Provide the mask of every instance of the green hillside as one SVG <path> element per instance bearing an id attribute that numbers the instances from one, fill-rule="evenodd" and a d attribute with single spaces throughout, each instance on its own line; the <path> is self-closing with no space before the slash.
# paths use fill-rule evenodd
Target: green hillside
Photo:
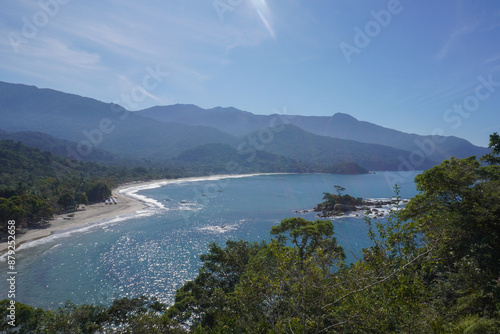
<path id="1" fill-rule="evenodd" d="M 255 150 L 251 155 L 246 154 L 246 151 L 240 151 L 227 145 L 221 144 L 206 144 L 181 153 L 173 161 L 184 164 L 186 169 L 190 166 L 200 172 L 223 173 L 227 174 L 242 173 L 275 173 L 279 172 L 296 173 L 321 173 L 344 174 L 364 174 L 369 172 L 365 169 L 354 162 L 341 162 L 318 164 L 293 159 L 264 151 Z"/>
<path id="2" fill-rule="evenodd" d="M 105 167 L 94 162 L 84 162 L 62 158 L 50 152 L 27 146 L 21 143 L 8 140 L 0 140 L 0 231 L 5 232 L 7 221 L 13 219 L 19 222 L 21 227 L 37 227 L 45 225 L 49 219 L 56 213 L 73 210 L 78 204 L 83 204 L 101 202 L 110 196 L 110 189 L 124 182 L 134 180 L 144 180 L 154 178 L 167 178 L 185 176 L 185 172 L 178 169 L 166 167 L 153 170 L 141 168 Z"/>
<path id="3" fill-rule="evenodd" d="M 48 151 L 56 155 L 64 157 L 71 157 L 70 151 L 71 152 L 77 151 L 77 143 L 70 141 L 57 138 L 41 132 L 35 132 L 29 131 L 12 133 L 4 131 L 0 129 L 0 140 L 11 140 L 17 142 L 21 142 L 28 146 L 35 147 L 43 151 Z M 82 155 L 80 160 L 85 161 L 97 161 L 108 164 L 115 163 L 120 163 L 120 159 L 119 157 L 99 148 L 94 148 L 89 154 L 84 156 Z"/>

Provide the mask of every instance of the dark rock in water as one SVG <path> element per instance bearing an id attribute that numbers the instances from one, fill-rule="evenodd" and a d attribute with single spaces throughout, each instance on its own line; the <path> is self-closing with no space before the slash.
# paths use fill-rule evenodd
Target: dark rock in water
<path id="1" fill-rule="evenodd" d="M 350 205 L 340 204 L 335 204 L 334 209 L 334 211 L 347 212 L 351 211 L 355 208 L 354 207 Z"/>

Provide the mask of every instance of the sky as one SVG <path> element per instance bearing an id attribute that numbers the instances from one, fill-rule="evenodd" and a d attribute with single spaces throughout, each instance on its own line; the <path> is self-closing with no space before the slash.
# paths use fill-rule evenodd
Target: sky
<path id="1" fill-rule="evenodd" d="M 130 110 L 139 110 L 156 105 L 193 104 L 206 108 L 230 106 L 257 114 L 285 113 L 299 115 L 329 116 L 338 112 L 347 113 L 360 120 L 411 133 L 452 135 L 467 139 L 476 145 L 487 146 L 491 132 L 500 132 L 500 0 L 180 0 L 109 0 L 105 1 L 87 0 L 3 1 L 0 16 L 0 81 L 33 85 L 120 104 Z"/>

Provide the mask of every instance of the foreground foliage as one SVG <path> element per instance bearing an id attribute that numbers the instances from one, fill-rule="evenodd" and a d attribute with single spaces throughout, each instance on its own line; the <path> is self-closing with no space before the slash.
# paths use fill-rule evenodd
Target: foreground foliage
<path id="1" fill-rule="evenodd" d="M 21 332 L 58 333 L 91 333 L 95 332 L 140 333 L 449 333 L 500 333 L 500 167 L 498 159 L 500 139 L 496 134 L 491 137 L 492 153 L 483 159 L 489 164 L 483 167 L 474 157 L 447 160 L 415 178 L 419 192 L 402 210 L 394 211 L 384 223 L 367 220 L 372 246 L 363 250 L 361 258 L 356 263 L 346 264 L 344 250 L 336 241 L 332 222 L 320 220 L 313 222 L 298 218 L 285 219 L 271 230 L 272 239 L 266 243 L 251 243 L 244 241 L 227 241 L 225 248 L 211 243 L 208 253 L 201 257 L 203 263 L 198 276 L 177 291 L 175 302 L 170 308 L 145 298 L 117 300 L 109 309 L 88 305 L 76 306 L 69 304 L 57 311 L 46 311 L 19 305 L 19 321 Z M 6 316 L 7 301 L 0 309 Z M 48 327 L 55 323 L 64 327 Z"/>
<path id="2" fill-rule="evenodd" d="M 171 334 L 181 334 L 187 332 L 163 314 L 165 306 L 154 299 L 141 297 L 132 299 L 126 298 L 115 300 L 109 308 L 91 305 L 82 305 L 78 306 L 68 302 L 57 310 L 51 310 L 47 311 L 39 308 L 35 308 L 16 302 L 16 323 L 17 327 L 13 328 L 5 322 L 1 324 L 0 330 L 10 333 L 110 333 L 131 334 L 135 333 L 154 334 L 166 333 Z M 0 304 L 0 316 L 4 320 L 9 313 L 7 308 L 10 300 L 2 300 Z"/>

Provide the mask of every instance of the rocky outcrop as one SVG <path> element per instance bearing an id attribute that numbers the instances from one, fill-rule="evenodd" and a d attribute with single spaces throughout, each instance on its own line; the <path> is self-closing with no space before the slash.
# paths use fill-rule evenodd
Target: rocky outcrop
<path id="1" fill-rule="evenodd" d="M 335 204 L 333 207 L 327 203 L 322 203 L 317 206 L 313 209 L 316 212 L 320 212 L 316 215 L 321 218 L 339 217 L 344 216 L 353 212 L 361 214 L 370 214 L 376 217 L 383 217 L 386 210 L 383 210 L 384 207 L 387 208 L 405 204 L 409 200 L 395 199 L 383 200 L 363 200 L 361 205 L 355 206 L 356 205 Z"/>

